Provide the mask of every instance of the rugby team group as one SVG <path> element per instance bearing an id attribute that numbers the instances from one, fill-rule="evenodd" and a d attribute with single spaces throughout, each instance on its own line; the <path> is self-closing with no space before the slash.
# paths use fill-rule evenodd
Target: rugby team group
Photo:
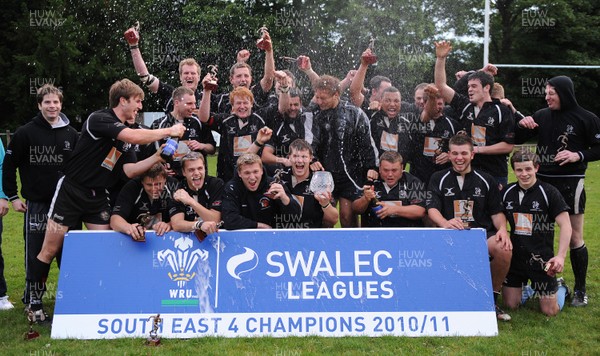
<path id="1" fill-rule="evenodd" d="M 264 76 L 253 86 L 252 69 L 246 62 L 251 52 L 241 49 L 229 72 L 230 93 L 217 94 L 219 80 L 214 69 L 201 78 L 201 66 L 192 58 L 179 63 L 180 86 L 175 88 L 149 73 L 141 53 L 137 28 L 130 28 L 124 33 L 141 86 L 128 79 L 117 80 L 109 89 L 109 108 L 91 113 L 78 134 L 62 111 L 63 92 L 48 83 L 37 90 L 38 115 L 16 130 L 6 150 L 0 145 L 1 186 L 0 217 L 8 213 L 10 202 L 14 211 L 24 213 L 25 287 L 22 298 L 28 318 L 37 323 L 51 320 L 42 303 L 51 262 L 56 258 L 59 267 L 64 236 L 69 229 L 115 230 L 143 243 L 147 229 L 162 235 L 170 231 L 194 232 L 199 239 L 223 229 L 331 228 L 339 223 L 343 227 L 437 227 L 451 229 L 482 228 L 486 231 L 496 315 L 503 322 L 512 318 L 500 308 L 500 293 L 504 306 L 514 310 L 529 299 L 538 299 L 542 314 L 556 315 L 570 296 L 572 307 L 587 306 L 586 282 L 588 253 L 583 237 L 585 198 L 584 181 L 587 162 L 600 159 L 600 119 L 577 104 L 573 81 L 567 76 L 556 76 L 546 83 L 546 107 L 530 115 L 521 114 L 505 96 L 502 86 L 493 81 L 498 69 L 490 63 L 480 70 L 456 73 L 456 82 L 448 86 L 445 66 L 452 49 L 449 41 L 435 42 L 436 61 L 433 82 L 416 85 L 413 102 L 406 102 L 388 77 L 376 75 L 365 85 L 368 68 L 378 60 L 370 48 L 362 53 L 359 69 L 351 69 L 343 80 L 315 73 L 309 57 L 287 58 L 311 82 L 310 102 L 302 102 L 308 90 L 299 90 L 291 70 L 276 70 L 271 37 L 265 29 L 256 45 L 265 53 Z M 141 85 L 159 97 L 166 113 L 146 128 L 137 121 L 145 94 Z M 562 273 L 568 251 L 574 276 L 573 293 L 557 275 Z M 220 134 L 216 176 L 208 176 L 207 157 L 218 151 L 212 130 Z M 11 309 L 1 260 L 0 309 Z M 554 252 L 554 225 L 560 226 L 558 252 Z M 508 163 L 514 171 L 517 182 L 508 183 Z M 514 145 L 529 142 L 537 136 L 537 143 L 516 149 Z M 318 177 L 321 189 L 311 185 Z"/>

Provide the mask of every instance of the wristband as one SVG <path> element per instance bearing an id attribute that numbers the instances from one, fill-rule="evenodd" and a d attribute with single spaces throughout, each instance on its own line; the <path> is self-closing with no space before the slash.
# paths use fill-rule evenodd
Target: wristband
<path id="1" fill-rule="evenodd" d="M 129 49 L 131 50 L 135 49 L 139 49 L 139 45 L 135 44 L 137 45 L 129 45 Z"/>
<path id="2" fill-rule="evenodd" d="M 328 207 L 332 204 L 329 202 L 325 205 L 320 207 L 323 209 L 329 208 Z"/>
<path id="3" fill-rule="evenodd" d="M 150 86 L 156 79 L 156 77 L 152 75 L 149 75 L 147 82 L 145 82 L 146 87 L 147 86 Z"/>
<path id="4" fill-rule="evenodd" d="M 193 229 L 196 230 L 201 230 L 201 225 L 202 225 L 204 221 L 203 219 L 199 217 L 197 221 L 195 222 L 194 227 Z"/>
<path id="5" fill-rule="evenodd" d="M 260 144 L 256 139 L 253 143 L 260 148 L 264 147 L 264 144 Z"/>
<path id="6" fill-rule="evenodd" d="M 138 75 L 142 84 L 147 85 L 148 85 L 155 80 L 155 77 L 149 73 L 144 75 L 138 74 Z"/>

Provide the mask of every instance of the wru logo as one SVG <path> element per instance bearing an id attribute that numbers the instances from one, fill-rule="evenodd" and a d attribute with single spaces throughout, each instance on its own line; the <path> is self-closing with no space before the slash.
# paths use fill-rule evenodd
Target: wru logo
<path id="1" fill-rule="evenodd" d="M 190 251 L 193 246 L 193 240 L 186 236 L 183 236 L 174 241 L 175 251 L 169 249 L 158 251 L 157 255 L 159 262 L 167 261 L 172 271 L 167 274 L 172 281 L 176 281 L 179 288 L 183 288 L 185 284 L 194 278 L 196 273 L 191 271 L 198 261 L 206 261 L 208 258 L 208 251 L 197 249 Z"/>

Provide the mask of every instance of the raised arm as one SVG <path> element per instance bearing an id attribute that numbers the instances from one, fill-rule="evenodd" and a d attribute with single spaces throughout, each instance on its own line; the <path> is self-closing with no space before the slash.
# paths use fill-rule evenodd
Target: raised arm
<path id="1" fill-rule="evenodd" d="M 421 122 L 428 122 L 433 119 L 436 119 L 438 115 L 437 105 L 436 100 L 437 102 L 437 97 L 439 92 L 436 86 L 431 84 L 426 86 L 424 90 L 425 101 L 425 105 L 421 114 Z"/>
<path id="2" fill-rule="evenodd" d="M 302 55 L 300 55 L 297 62 L 298 64 L 298 68 L 307 75 L 311 84 L 315 81 L 320 77 L 312 68 L 310 57 Z"/>
<path id="3" fill-rule="evenodd" d="M 138 30 L 134 27 L 128 29 L 125 33 L 125 37 L 129 45 L 130 51 L 135 69 L 140 79 L 148 88 L 151 92 L 155 93 L 158 91 L 160 80 L 149 73 L 146 65 L 142 57 L 141 52 L 139 48 L 139 42 L 140 36 Z"/>
<path id="4" fill-rule="evenodd" d="M 435 42 L 436 52 L 436 59 L 434 73 L 435 84 L 439 90 L 446 103 L 450 103 L 455 93 L 454 89 L 447 85 L 446 78 L 446 68 L 445 70 L 446 59 L 452 48 L 450 42 L 446 41 L 441 41 L 439 42 Z"/>
<path id="5" fill-rule="evenodd" d="M 239 63 L 247 63 L 248 60 L 250 56 L 250 52 L 246 49 L 241 49 L 243 50 L 238 51 L 236 58 L 236 62 Z"/>
<path id="6" fill-rule="evenodd" d="M 259 130 L 256 138 L 254 142 L 250 146 L 247 150 L 246 153 L 253 153 L 258 154 L 258 153 L 262 147 L 263 148 L 266 143 L 271 139 L 273 131 L 269 127 L 265 126 Z"/>
<path id="7" fill-rule="evenodd" d="M 291 84 L 291 78 L 289 78 L 285 72 L 281 71 L 275 71 L 275 77 L 279 84 L 278 108 L 278 112 L 283 116 L 289 107 L 290 97 L 289 91 Z"/>
<path id="8" fill-rule="evenodd" d="M 198 117 L 202 123 L 208 122 L 210 117 L 211 101 L 211 94 L 212 92 L 210 88 L 211 87 L 206 84 L 212 79 L 216 81 L 218 79 L 214 77 L 209 73 L 202 79 L 202 84 L 204 89 L 200 105 L 198 111 Z"/>
<path id="9" fill-rule="evenodd" d="M 340 92 L 343 93 L 344 93 L 346 89 L 350 86 L 354 79 L 357 72 L 358 71 L 354 69 L 350 69 L 352 70 L 349 70 L 346 76 L 340 83 Z"/>
<path id="10" fill-rule="evenodd" d="M 273 48 L 271 39 L 269 33 L 265 30 L 263 38 L 265 42 L 265 57 L 264 72 L 263 77 L 260 82 L 260 84 L 264 92 L 267 93 L 272 89 L 273 85 L 273 81 L 275 77 L 275 68 Z"/>
<path id="11" fill-rule="evenodd" d="M 357 107 L 361 107 L 364 101 L 364 96 L 362 92 L 363 91 L 364 83 L 366 76 L 368 65 L 366 59 L 367 56 L 371 55 L 371 49 L 367 48 L 361 55 L 361 62 L 359 67 L 350 86 L 350 98 L 352 103 Z"/>

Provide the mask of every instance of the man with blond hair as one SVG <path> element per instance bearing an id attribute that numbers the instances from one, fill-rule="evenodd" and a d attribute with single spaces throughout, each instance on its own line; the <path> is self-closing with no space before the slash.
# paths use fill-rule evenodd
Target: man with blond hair
<path id="1" fill-rule="evenodd" d="M 250 90 L 244 86 L 238 86 L 229 95 L 229 101 L 232 106 L 230 114 L 210 112 L 210 91 L 205 82 L 210 79 L 206 77 L 203 81 L 204 89 L 203 98 L 200 105 L 199 116 L 200 120 L 213 130 L 219 133 L 221 137 L 217 166 L 217 176 L 227 183 L 234 175 L 235 163 L 238 157 L 247 152 L 258 153 L 271 137 L 272 131 L 266 124 L 267 119 L 263 117 L 263 111 L 253 113 L 254 96 Z"/>
<path id="2" fill-rule="evenodd" d="M 335 77 L 324 75 L 312 84 L 315 94 L 314 100 L 320 109 L 313 119 L 313 147 L 316 160 L 311 166 L 312 171 L 321 170 L 331 171 L 335 185 L 333 196 L 340 201 L 340 220 L 342 227 L 353 227 L 357 225 L 355 216 L 352 211 L 352 200 L 356 191 L 361 189 L 366 180 L 368 175 L 376 175 L 376 172 L 367 172 L 375 169 L 378 165 L 377 150 L 371 136 L 369 120 L 364 112 L 355 106 L 340 100 L 340 81 Z"/>
<path id="3" fill-rule="evenodd" d="M 268 229 L 276 227 L 277 221 L 285 221 L 284 214 L 290 217 L 301 215 L 301 209 L 299 204 L 291 195 L 285 186 L 265 174 L 261 159 L 256 153 L 246 153 L 237 158 L 237 176 L 225 184 L 222 212 L 225 228 L 229 230 L 244 229 Z"/>

